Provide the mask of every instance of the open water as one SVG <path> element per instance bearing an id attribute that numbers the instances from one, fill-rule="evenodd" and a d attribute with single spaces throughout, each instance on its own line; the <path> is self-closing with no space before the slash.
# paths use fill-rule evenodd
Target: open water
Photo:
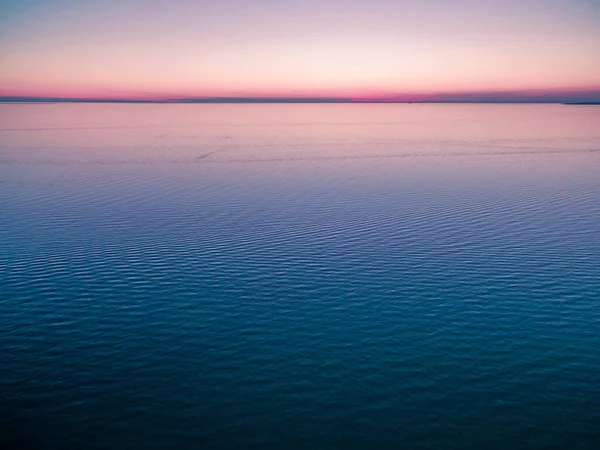
<path id="1" fill-rule="evenodd" d="M 217 105 L 0 104 L 0 442 L 7 448 L 96 449 L 600 449 L 600 107 L 553 105 L 427 105 L 421 104 Z"/>

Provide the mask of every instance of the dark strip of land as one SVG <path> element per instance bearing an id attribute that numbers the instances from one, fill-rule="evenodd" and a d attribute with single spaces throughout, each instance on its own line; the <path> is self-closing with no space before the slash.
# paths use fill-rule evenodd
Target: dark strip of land
<path id="1" fill-rule="evenodd" d="M 554 99 L 524 100 L 520 101 L 516 100 L 486 99 L 474 100 L 462 100 L 458 99 L 446 100 L 418 100 L 382 99 L 365 99 L 330 97 L 202 97 L 180 98 L 152 99 L 93 98 L 38 97 L 19 96 L 0 96 L 0 103 L 122 103 L 145 104 L 180 104 L 203 103 L 235 103 L 239 104 L 266 103 L 447 103 L 497 103 L 501 104 L 520 103 L 561 103 L 565 105 L 600 105 L 600 102 L 591 101 L 581 102 L 561 102 Z"/>

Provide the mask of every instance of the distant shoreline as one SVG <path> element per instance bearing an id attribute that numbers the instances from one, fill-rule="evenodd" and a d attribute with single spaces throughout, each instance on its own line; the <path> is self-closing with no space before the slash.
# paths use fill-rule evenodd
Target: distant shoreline
<path id="1" fill-rule="evenodd" d="M 571 102 L 549 101 L 497 101 L 491 100 L 487 101 L 433 100 L 414 101 L 398 100 L 360 100 L 340 98 L 223 98 L 199 98 L 152 100 L 118 99 L 74 98 L 39 98 L 17 97 L 0 97 L 0 104 L 43 104 L 76 103 L 124 104 L 551 104 L 574 105 L 600 105 L 600 102 Z"/>

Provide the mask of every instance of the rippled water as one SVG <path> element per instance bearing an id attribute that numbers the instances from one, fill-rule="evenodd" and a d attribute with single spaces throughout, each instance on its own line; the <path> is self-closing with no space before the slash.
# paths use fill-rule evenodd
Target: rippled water
<path id="1" fill-rule="evenodd" d="M 0 241 L 2 297 L 0 303 L 0 442 L 15 448 L 249 448 L 600 449 L 600 108 L 535 105 L 56 105 L 0 105 Z"/>

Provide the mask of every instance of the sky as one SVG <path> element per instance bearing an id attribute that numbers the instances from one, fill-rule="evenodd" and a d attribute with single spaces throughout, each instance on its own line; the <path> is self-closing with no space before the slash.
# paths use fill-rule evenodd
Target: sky
<path id="1" fill-rule="evenodd" d="M 0 0 L 0 96 L 33 96 L 153 99 L 193 97 L 345 97 L 358 99 L 445 100 L 600 100 L 600 0 L 168 0 Z"/>

